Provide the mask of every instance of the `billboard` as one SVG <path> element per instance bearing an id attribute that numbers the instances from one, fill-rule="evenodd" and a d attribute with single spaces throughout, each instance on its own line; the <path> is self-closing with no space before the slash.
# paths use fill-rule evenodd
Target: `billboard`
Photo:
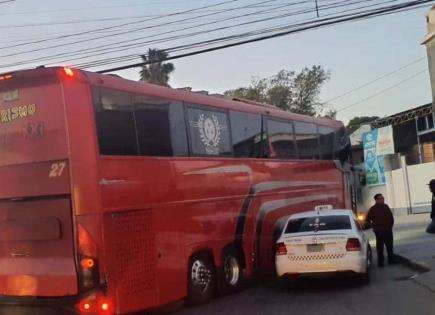
<path id="1" fill-rule="evenodd" d="M 366 181 L 369 186 L 385 184 L 384 155 L 390 154 L 394 154 L 394 148 L 393 131 L 392 126 L 386 126 L 388 127 L 379 128 L 363 134 L 363 140 L 364 156 L 366 175 Z"/>

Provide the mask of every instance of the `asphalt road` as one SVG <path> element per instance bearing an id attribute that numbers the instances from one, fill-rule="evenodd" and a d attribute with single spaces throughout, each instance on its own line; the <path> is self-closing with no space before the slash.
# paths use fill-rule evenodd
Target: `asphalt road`
<path id="1" fill-rule="evenodd" d="M 352 279 L 300 279 L 296 281 L 288 281 L 272 279 L 254 285 L 234 295 L 217 298 L 206 305 L 163 312 L 164 314 L 185 315 L 212 315 L 281 314 L 364 315 L 427 315 L 435 315 L 435 293 L 426 288 L 413 279 L 418 272 L 401 265 L 395 265 L 382 268 L 373 267 L 371 275 L 371 283 L 365 286 L 356 284 Z M 425 220 L 400 222 L 396 228 L 397 248 L 404 246 L 413 248 L 413 243 L 422 246 L 430 240 L 424 232 Z"/>

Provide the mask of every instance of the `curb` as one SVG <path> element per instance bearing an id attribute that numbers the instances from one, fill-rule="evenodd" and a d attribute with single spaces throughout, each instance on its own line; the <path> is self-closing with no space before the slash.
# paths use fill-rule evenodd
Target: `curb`
<path id="1" fill-rule="evenodd" d="M 431 271 L 431 269 L 424 264 L 414 260 L 409 259 L 404 256 L 396 254 L 395 255 L 396 261 L 406 267 L 420 273 L 426 273 Z"/>

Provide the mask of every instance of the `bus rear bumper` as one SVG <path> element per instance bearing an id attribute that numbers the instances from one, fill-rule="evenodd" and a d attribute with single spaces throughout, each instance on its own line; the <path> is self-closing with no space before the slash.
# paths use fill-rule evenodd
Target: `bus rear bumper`
<path id="1" fill-rule="evenodd" d="M 75 309 L 70 310 L 51 307 L 31 306 L 26 306 L 22 305 L 18 306 L 0 305 L 0 315 L 75 315 L 80 314 L 74 310 Z"/>
<path id="2" fill-rule="evenodd" d="M 53 298 L 31 298 L 33 297 L 20 298 L 5 296 L 0 296 L 0 315 L 76 315 L 81 313 L 75 307 L 84 296 L 77 296 Z"/>

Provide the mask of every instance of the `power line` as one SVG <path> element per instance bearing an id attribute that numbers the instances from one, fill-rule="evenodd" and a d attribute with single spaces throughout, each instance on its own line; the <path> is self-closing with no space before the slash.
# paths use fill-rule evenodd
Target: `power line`
<path id="1" fill-rule="evenodd" d="M 217 13 L 211 13 L 183 19 L 149 26 L 142 27 L 131 30 L 124 31 L 107 35 L 103 35 L 95 37 L 88 39 L 83 39 L 72 42 L 62 44 L 62 47 L 90 41 L 93 41 L 105 38 L 121 35 L 130 34 L 134 32 L 142 31 L 160 27 L 165 26 L 176 24 L 181 22 L 190 21 L 193 19 L 197 19 L 211 16 L 219 14 L 223 12 L 227 12 L 235 10 L 235 8 L 228 9 Z M 1 58 L 9 57 L 41 51 L 59 47 L 59 45 L 52 45 L 43 47 L 9 54 L 0 56 Z M 3 49 L 11 47 L 16 47 L 26 45 L 28 44 L 26 43 L 22 44 L 19 44 L 7 47 L 3 47 Z M 261 3 L 266 3 L 275 2 L 279 0 L 268 0 Z M 250 8 L 253 4 L 242 6 L 242 8 Z M 232 0 L 224 3 L 239 1 L 241 0 Z M 153 18 L 148 20 L 154 20 Z M 133 23 L 138 23 L 136 22 L 130 22 Z M 307 2 L 310 0 L 306 0 Z"/>
<path id="2" fill-rule="evenodd" d="M 237 42 L 205 49 L 168 57 L 160 61 L 173 60 L 219 50 L 265 40 L 280 37 L 294 33 L 328 26 L 341 23 L 364 19 L 380 15 L 390 14 L 402 9 L 410 8 L 427 3 L 433 2 L 433 0 L 422 0 L 418 1 L 411 1 L 403 4 L 393 5 L 379 9 L 375 9 L 365 13 L 354 14 L 347 16 L 337 18 L 333 18 L 329 21 L 306 26 L 300 28 L 277 33 Z M 111 68 L 99 71 L 99 72 L 103 73 L 122 70 L 139 67 L 149 64 L 151 62 L 142 62 L 123 66 Z"/>
<path id="3" fill-rule="evenodd" d="M 28 63 L 34 61 L 42 61 L 65 56 L 71 56 L 82 55 L 86 52 L 92 53 L 103 51 L 105 55 L 109 49 L 112 52 L 123 51 L 127 48 L 140 47 L 146 44 L 150 44 L 161 43 L 178 39 L 184 39 L 186 38 L 223 30 L 272 20 L 276 20 L 291 16 L 294 16 L 299 14 L 313 12 L 313 9 L 308 10 L 304 10 L 282 14 L 260 19 L 237 24 L 233 24 L 217 28 L 203 30 L 191 33 L 172 36 L 156 39 L 158 40 L 148 40 L 151 38 L 186 30 L 194 29 L 201 27 L 232 20 L 265 13 L 271 9 L 269 9 L 231 17 L 188 27 L 163 32 L 147 36 L 146 35 L 147 41 L 133 44 L 123 45 L 118 45 L 121 44 L 129 43 L 144 39 L 142 37 L 116 42 L 93 47 L 94 48 L 76 50 L 33 59 L 28 60 L 7 65 L 3 65 L 3 67 L 9 67 Z M 298 2 L 281 6 L 280 5 L 281 10 L 284 6 L 288 6 L 310 2 L 312 0 L 305 0 Z M 65 62 L 81 59 L 89 57 L 89 55 L 85 57 L 69 59 L 62 62 Z M 335 4 L 342 3 L 343 1 L 332 3 Z M 103 54 L 93 54 L 91 57 Z M 331 8 L 332 6 L 328 4 L 327 8 Z M 375 1 L 373 0 L 364 0 L 367 1 Z"/>
<path id="4" fill-rule="evenodd" d="M 24 24 L 20 24 L 0 25 L 0 29 L 13 28 L 26 28 L 30 27 L 32 28 L 42 26 L 48 26 L 65 25 L 76 24 L 89 23 L 100 22 L 117 21 L 128 20 L 149 18 L 162 17 L 166 17 L 168 14 L 149 14 L 145 15 L 139 15 L 119 17 L 119 16 L 115 17 L 111 17 L 88 19 L 81 19 L 53 22 L 44 22 Z M 277 6 L 275 5 L 268 4 L 260 5 L 252 5 L 253 8 L 270 7 Z M 199 12 L 210 12 L 219 13 L 227 11 L 225 10 L 202 10 Z M 188 12 L 182 15 L 190 15 L 196 12 Z M 240 10 L 244 8 L 235 8 L 235 10 Z"/>
<path id="5" fill-rule="evenodd" d="M 130 49 L 135 47 L 139 47 L 145 44 L 153 44 L 165 42 L 171 40 L 183 38 L 183 39 L 201 34 L 207 34 L 212 32 L 235 27 L 244 26 L 255 23 L 271 20 L 275 20 L 291 16 L 294 16 L 305 13 L 316 12 L 316 9 L 312 8 L 313 9 L 292 12 L 288 14 L 283 14 L 263 19 L 246 22 L 234 25 L 211 29 L 193 33 L 160 39 L 156 41 L 147 41 L 134 44 L 117 46 L 113 46 L 115 44 L 104 45 L 113 48 L 123 48 L 121 49 L 109 49 L 111 50 L 104 49 L 94 50 L 94 52 L 103 51 L 103 53 L 87 55 L 84 57 L 64 60 L 61 62 L 66 62 L 98 56 L 120 51 L 125 51 L 125 49 Z M 287 29 L 290 27 L 299 26 L 303 24 L 298 24 L 290 25 L 286 24 L 278 27 L 271 27 L 257 31 L 244 33 L 211 40 L 193 44 L 196 46 L 199 44 L 206 43 L 208 44 L 212 42 L 222 41 L 229 41 L 227 40 L 256 35 L 267 32 L 275 31 L 283 28 Z M 375 0 L 367 0 L 363 1 L 359 1 L 344 5 L 339 3 L 347 2 L 349 1 L 344 1 L 336 2 L 326 6 L 320 6 L 323 9 L 337 8 L 343 6 L 351 5 L 363 2 L 369 2 Z M 174 47 L 169 49 L 164 49 L 167 51 L 174 51 Z M 314 20 L 310 19 L 301 22 L 305 22 L 307 21 L 311 23 Z M 186 46 L 176 47 L 177 48 L 186 48 Z M 138 55 L 129 55 L 133 57 Z M 386 2 L 392 2 L 390 0 Z M 188 47 L 192 45 L 187 45 Z M 115 43 L 118 44 L 121 42 Z"/>
<path id="6" fill-rule="evenodd" d="M 371 80 L 363 84 L 344 93 L 330 99 L 325 102 L 326 103 L 330 103 L 338 99 L 340 99 L 354 92 L 371 85 L 372 84 L 381 80 L 398 72 L 408 67 L 418 63 L 426 59 L 426 57 L 422 57 L 415 60 L 396 69 L 377 78 Z"/>
<path id="7" fill-rule="evenodd" d="M 326 19 L 324 18 L 320 20 L 316 19 L 300 20 L 301 23 L 291 24 L 286 24 L 281 26 L 275 27 L 270 27 L 265 29 L 229 36 L 227 36 L 210 40 L 195 43 L 167 49 L 163 49 L 168 52 L 174 52 L 180 50 L 180 48 L 186 49 L 187 48 L 196 48 L 219 42 L 226 42 L 230 40 L 246 37 L 268 33 L 286 30 L 311 24 L 315 22 L 320 22 L 330 20 L 338 17 L 336 15 L 335 17 Z M 112 58 L 112 60 L 116 59 L 120 59 L 129 58 L 131 61 L 131 58 L 135 59 L 140 56 L 136 54 L 133 55 L 123 56 L 115 58 Z M 358 7 L 358 9 L 365 8 L 373 6 L 373 5 L 368 6 Z M 341 13 L 348 12 L 353 10 L 346 10 L 338 12 Z M 324 17 L 334 15 L 335 14 L 330 14 L 324 15 Z M 391 0 L 383 3 L 388 3 L 396 0 Z M 314 9 L 309 12 L 315 12 Z M 365 2 L 363 1 L 359 1 L 358 3 Z M 373 0 L 367 0 L 368 2 Z"/>
<path id="8" fill-rule="evenodd" d="M 125 23 L 95 29 L 91 30 L 62 35 L 46 39 L 33 41 L 28 42 L 9 46 L 0 47 L 0 49 L 5 49 L 10 48 L 30 45 L 34 44 L 62 39 L 79 36 L 105 30 L 114 29 L 130 25 L 138 24 L 151 21 L 160 19 L 166 17 L 171 17 L 185 14 L 191 12 L 199 11 L 201 10 L 224 5 L 240 1 L 241 0 L 229 0 L 221 2 L 215 4 L 209 5 L 187 10 L 168 14 L 152 18 L 145 19 L 143 20 Z"/>
<path id="9" fill-rule="evenodd" d="M 163 49 L 169 52 L 174 52 L 191 48 L 197 48 L 207 46 L 211 44 L 215 44 L 218 42 L 227 42 L 236 39 L 255 35 L 259 35 L 273 31 L 286 30 L 309 25 L 313 25 L 314 21 L 321 22 L 330 21 L 339 17 L 335 16 L 327 19 L 317 20 L 309 20 L 302 23 L 290 25 L 290 26 L 286 24 L 284 27 L 271 28 L 263 30 L 250 32 L 247 33 L 224 37 L 182 46 L 169 48 L 170 49 Z M 115 57 L 117 58 L 106 59 L 106 61 L 99 61 L 88 64 L 76 65 L 78 67 L 84 67 L 82 68 L 92 67 L 115 63 L 120 63 L 116 60 L 121 61 L 132 60 L 136 59 L 140 56 L 134 53 L 134 55 Z M 355 13 L 344 15 L 347 16 L 351 16 L 355 14 Z M 350 10 L 346 10 L 339 13 L 346 12 Z M 367 12 L 373 12 L 371 11 L 364 11 Z"/>
<path id="10" fill-rule="evenodd" d="M 372 99 L 381 95 L 388 91 L 397 87 L 427 72 L 428 70 L 427 68 L 423 70 L 416 73 L 411 76 L 404 79 L 395 84 L 384 89 L 376 93 L 369 96 L 349 105 L 345 106 L 341 108 L 336 111 L 337 113 L 343 111 Z"/>
<path id="11" fill-rule="evenodd" d="M 114 9 L 120 8 L 149 6 L 162 5 L 168 5 L 177 4 L 180 2 L 166 2 L 160 1 L 158 2 L 146 3 L 121 5 L 101 6 L 96 6 L 92 7 L 92 6 L 80 8 L 68 8 L 56 10 L 32 11 L 12 12 L 10 13 L 0 14 L 0 16 L 25 15 L 30 15 L 50 13 L 59 13 L 83 11 L 97 10 Z M 207 0 L 183 0 L 183 2 L 194 2 L 205 1 Z M 16 1 L 14 0 L 9 0 L 5 1 L 0 1 L 0 5 L 2 3 Z"/>
<path id="12" fill-rule="evenodd" d="M 0 4 L 8 3 L 16 1 L 14 0 L 2 0 L 4 1 L 0 1 Z"/>
<path id="13" fill-rule="evenodd" d="M 162 26 L 166 26 L 192 20 L 192 18 L 189 18 L 160 24 L 143 27 L 136 29 L 113 34 L 96 37 L 89 39 L 85 39 L 68 43 L 64 43 L 60 46 L 64 47 L 66 46 L 84 42 L 92 41 L 103 38 L 117 36 L 115 35 L 128 34 L 141 30 L 147 30 Z M 0 56 L 1 57 L 10 57 L 40 51 L 47 50 L 53 48 L 59 48 L 59 45 L 53 45 L 21 52 L 12 53 Z M 113 43 L 107 44 L 88 49 L 82 49 L 75 51 L 66 53 L 62 53 L 43 58 L 46 60 L 55 57 L 65 55 L 71 55 L 71 53 L 89 51 L 93 50 L 100 47 L 113 47 Z M 218 21 L 221 22 L 243 17 L 264 13 L 270 10 L 275 10 L 276 8 L 269 9 L 223 19 Z M 278 6 L 277 8 L 281 8 L 298 4 L 311 2 L 309 0 L 297 2 Z M 158 35 L 173 33 L 174 31 L 166 32 L 149 36 L 147 38 L 155 37 Z M 216 14 L 214 13 L 211 14 L 201 15 L 193 18 L 207 17 Z M 7 65 L 10 66 L 20 65 L 24 63 L 28 63 L 28 61 L 24 62 L 20 62 Z M 137 39 L 118 42 L 118 44 L 142 39 L 138 37 Z M 197 25 L 196 27 L 213 24 L 214 22 Z M 262 3 L 278 1 L 276 0 L 266 0 Z M 30 61 L 42 61 L 40 57 Z M 238 25 L 225 27 L 219 29 L 231 28 Z M 253 4 L 244 6 L 244 8 L 250 8 Z M 195 27 L 187 27 L 189 28 L 184 28 L 184 30 L 195 28 Z M 270 20 L 270 18 L 267 18 L 260 21 L 265 21 Z M 198 32 L 199 35 L 207 32 Z M 229 9 L 226 11 L 231 11 L 234 9 Z M 375 1 L 373 0 L 364 0 L 367 1 Z M 304 12 L 310 12 L 310 10 Z M 214 29 L 209 31 L 215 31 Z M 2 67 L 6 67 L 4 64 Z M 346 0 L 343 2 L 350 1 Z"/>
<path id="14" fill-rule="evenodd" d="M 290 33 L 303 31 L 305 30 L 299 28 L 309 26 L 308 29 L 312 29 L 323 26 L 314 24 L 316 23 L 325 22 L 331 22 L 335 19 L 341 18 L 352 17 L 356 19 L 364 19 L 353 13 L 345 15 L 336 16 L 326 19 L 319 19 L 309 20 L 303 23 L 293 24 L 290 25 L 286 24 L 283 26 L 257 30 L 245 33 L 217 38 L 210 40 L 164 49 L 169 52 L 174 52 L 209 46 L 221 42 L 226 42 L 247 37 L 251 37 L 257 35 L 262 35 L 274 32 L 290 31 Z M 90 62 L 76 66 L 86 68 L 119 63 L 138 58 L 141 54 L 133 54 L 135 55 L 123 56 L 97 61 Z M 402 12 L 413 8 L 411 7 L 407 9 L 408 3 L 404 3 L 399 5 L 381 8 L 376 10 L 358 12 L 358 14 L 370 13 L 379 16 L 389 14 L 388 9 L 392 8 L 394 12 Z M 179 35 L 174 38 L 168 38 L 164 40 L 158 40 L 152 42 L 161 42 L 181 38 L 192 35 L 193 34 L 182 34 L 184 35 Z M 433 0 L 428 0 L 426 1 L 416 1 L 409 3 L 414 7 L 422 6 L 424 4 Z M 123 51 L 133 45 L 125 45 L 125 49 L 118 49 L 118 51 Z M 339 12 L 338 13 L 353 11 L 356 11 L 353 9 Z M 18 64 L 3 65 L 3 67 L 18 65 Z M 88 55 L 86 56 L 79 59 L 91 57 L 92 55 Z M 381 5 L 379 3 L 365 7 Z M 337 14 L 337 12 L 325 15 L 325 16 Z M 25 61 L 18 63 L 23 65 L 27 62 Z M 219 49 L 219 47 L 212 47 L 213 50 Z M 100 54 L 94 54 L 93 56 L 98 55 L 106 54 L 105 52 Z M 393 2 L 396 0 L 391 0 L 383 3 Z M 357 3 L 367 2 L 369 1 L 360 1 Z M 359 9 L 364 8 L 363 6 L 356 9 Z M 341 21 L 337 21 L 339 24 Z M 233 42 L 230 46 L 233 46 Z M 113 53 L 114 51 L 109 52 Z"/>
<path id="15" fill-rule="evenodd" d="M 90 49 L 80 50 L 79 53 L 74 52 L 62 53 L 41 58 L 33 59 L 4 65 L 1 67 L 9 67 L 21 65 L 35 61 L 42 61 L 64 55 L 72 56 L 76 55 L 80 55 L 85 51 L 103 51 L 103 53 L 91 54 L 83 57 L 64 60 L 61 62 L 64 63 L 70 61 L 89 58 L 119 51 L 123 51 L 145 44 L 156 43 L 160 43 L 176 39 L 185 38 L 193 35 L 204 34 L 221 29 L 231 28 L 238 25 L 232 25 L 217 29 L 202 31 L 191 34 L 180 35 L 173 37 L 169 37 L 157 40 L 143 42 L 135 44 L 118 46 L 118 49 L 113 49 L 115 42 L 104 46 L 110 46 L 110 49 L 98 49 L 100 50 Z M 313 23 L 312 19 L 301 21 L 305 23 L 300 23 L 291 25 L 285 24 L 279 27 L 264 29 L 257 31 L 222 37 L 203 42 L 165 49 L 168 52 L 172 51 L 173 52 L 180 50 L 180 48 L 194 48 L 194 46 L 203 46 L 202 43 L 209 44 L 215 42 L 226 41 L 234 39 L 257 35 L 264 33 L 283 30 L 300 26 L 305 25 L 308 23 Z M 370 2 L 375 0 L 367 0 L 348 3 L 350 0 L 338 2 L 322 6 L 322 9 L 328 9 L 340 7 L 342 6 L 353 5 L 365 2 Z M 268 19 L 275 19 L 307 12 L 314 12 L 314 7 L 311 10 L 299 11 L 270 18 Z M 359 7 L 355 9 L 361 9 L 387 3 L 393 2 L 397 0 L 390 0 L 385 2 L 367 6 Z M 238 24 L 241 25 L 245 25 L 256 22 L 261 20 L 253 21 Z M 336 14 L 337 12 L 324 15 L 325 17 Z M 337 13 L 342 13 L 352 11 L 350 10 L 344 10 Z M 313 21 L 321 22 L 326 19 L 317 19 Z M 128 56 L 118 57 L 126 62 L 125 57 L 130 57 Z M 129 55 L 135 59 L 139 56 L 137 55 Z M 149 36 L 146 38 L 155 37 L 153 36 Z M 160 35 L 165 33 L 163 33 L 154 35 Z"/>
<path id="16" fill-rule="evenodd" d="M 185 50 L 189 48 L 196 48 L 206 46 L 214 43 L 221 42 L 225 42 L 246 37 L 285 30 L 292 29 L 312 24 L 315 22 L 329 21 L 338 17 L 336 16 L 332 18 L 315 19 L 303 20 L 302 19 L 302 23 L 292 24 L 290 25 L 286 24 L 282 26 L 276 27 L 272 27 L 265 29 L 234 35 L 217 38 L 210 40 L 199 42 L 192 44 L 185 45 L 177 47 L 173 47 L 168 49 L 163 49 L 169 52 L 175 52 L 181 50 Z M 133 59 L 137 59 L 140 55 L 134 54 L 135 55 L 123 56 L 111 59 L 114 60 L 119 59 L 122 61 L 126 61 L 125 59 L 127 58 L 131 60 Z M 103 62 L 99 61 L 98 64 L 101 65 L 106 64 L 110 64 L 110 62 Z M 345 10 L 338 13 L 350 12 L 349 10 Z M 357 9 L 365 8 L 371 6 L 365 6 L 364 7 L 360 7 Z M 336 13 L 332 14 L 325 15 L 324 17 L 333 15 Z M 392 2 L 396 0 L 391 0 L 384 3 Z M 315 10 L 310 10 L 313 12 Z"/>

